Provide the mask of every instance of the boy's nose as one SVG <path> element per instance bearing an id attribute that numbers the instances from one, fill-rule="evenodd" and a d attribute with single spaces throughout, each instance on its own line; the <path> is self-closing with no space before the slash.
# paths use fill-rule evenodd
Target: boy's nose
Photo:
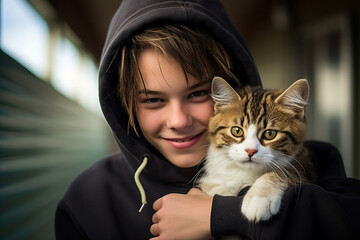
<path id="1" fill-rule="evenodd" d="M 192 122 L 192 118 L 185 107 L 181 104 L 179 103 L 177 103 L 170 106 L 170 110 L 168 114 L 167 124 L 168 128 L 175 129 L 180 129 L 185 128 L 191 126 Z"/>

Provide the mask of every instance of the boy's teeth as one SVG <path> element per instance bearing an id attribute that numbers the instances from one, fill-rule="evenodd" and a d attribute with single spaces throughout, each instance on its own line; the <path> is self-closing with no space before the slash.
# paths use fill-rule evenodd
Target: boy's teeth
<path id="1" fill-rule="evenodd" d="M 178 142 L 180 143 L 191 140 L 189 139 L 186 139 L 182 140 L 177 140 L 174 142 Z"/>

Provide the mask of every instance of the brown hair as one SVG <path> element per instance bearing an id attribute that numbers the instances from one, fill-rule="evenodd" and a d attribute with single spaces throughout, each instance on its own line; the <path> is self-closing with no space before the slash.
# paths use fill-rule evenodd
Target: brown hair
<path id="1" fill-rule="evenodd" d="M 119 72 L 120 77 L 119 82 L 119 92 L 122 102 L 128 113 L 129 117 L 128 128 L 132 126 L 136 134 L 135 119 L 137 97 L 141 86 L 146 90 L 138 65 L 138 58 L 144 49 L 151 49 L 163 55 L 168 58 L 174 58 L 181 65 L 187 81 L 189 74 L 193 76 L 200 81 L 211 81 L 214 76 L 219 76 L 239 82 L 232 72 L 232 67 L 230 57 L 220 43 L 208 34 L 198 29 L 191 29 L 183 25 L 177 24 L 168 24 L 157 27 L 153 27 L 145 30 L 135 35 L 123 46 Z"/>

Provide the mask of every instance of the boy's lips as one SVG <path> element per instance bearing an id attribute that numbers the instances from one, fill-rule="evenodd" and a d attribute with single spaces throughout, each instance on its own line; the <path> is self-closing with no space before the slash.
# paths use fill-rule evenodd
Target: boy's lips
<path id="1" fill-rule="evenodd" d="M 165 141 L 173 147 L 179 149 L 183 149 L 191 147 L 197 143 L 200 139 L 202 135 L 203 135 L 205 131 L 204 131 L 200 133 L 199 134 L 187 137 L 181 138 L 163 138 Z"/>

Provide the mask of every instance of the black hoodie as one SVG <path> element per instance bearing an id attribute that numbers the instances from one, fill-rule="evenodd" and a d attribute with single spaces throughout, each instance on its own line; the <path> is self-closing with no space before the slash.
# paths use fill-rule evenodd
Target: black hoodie
<path id="1" fill-rule="evenodd" d="M 123 0 L 111 22 L 100 62 L 99 85 L 100 101 L 104 115 L 113 132 L 120 149 L 119 152 L 98 162 L 75 180 L 57 207 L 55 228 L 57 239 L 148 239 L 152 237 L 150 232 L 151 218 L 154 213 L 152 205 L 155 200 L 169 193 L 187 193 L 192 186 L 192 177 L 184 175 L 178 168 L 170 163 L 154 148 L 142 136 L 138 137 L 131 129 L 127 135 L 128 116 L 126 111 L 122 106 L 117 92 L 119 75 L 118 66 L 122 44 L 132 35 L 151 24 L 162 22 L 175 22 L 203 28 L 220 41 L 231 55 L 234 65 L 243 70 L 236 75 L 244 84 L 261 85 L 260 79 L 254 62 L 243 38 L 233 25 L 223 7 L 218 1 L 208 0 L 187 1 L 179 0 L 166 1 L 154 0 Z M 280 213 L 267 222 L 252 225 L 243 217 L 240 211 L 242 197 L 232 197 L 214 196 L 211 218 L 211 231 L 213 236 L 236 235 L 244 235 L 254 239 L 360 239 L 360 181 L 346 178 L 340 155 L 331 145 L 317 142 L 306 143 L 314 152 L 313 158 L 317 162 L 320 186 L 305 184 L 299 189 L 290 188 L 285 194 Z M 147 203 L 140 214 L 141 196 L 134 180 L 134 173 L 139 167 L 146 156 L 149 161 L 139 177 L 146 193 Z"/>

